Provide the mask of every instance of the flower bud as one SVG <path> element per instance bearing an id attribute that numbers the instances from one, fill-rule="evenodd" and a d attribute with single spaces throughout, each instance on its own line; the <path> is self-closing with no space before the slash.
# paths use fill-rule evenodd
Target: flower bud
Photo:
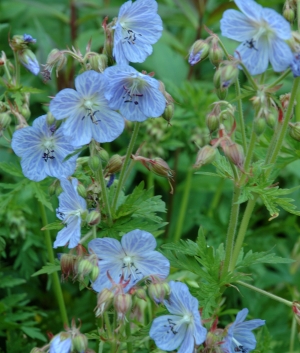
<path id="1" fill-rule="evenodd" d="M 64 53 L 61 51 L 55 48 L 49 54 L 47 58 L 46 65 L 45 63 L 42 73 L 44 80 L 47 81 L 51 79 L 51 73 L 54 67 L 56 67 L 56 77 L 58 77 L 58 72 L 63 69 L 64 66 L 66 65 L 67 59 Z"/>
<path id="2" fill-rule="evenodd" d="M 242 169 L 243 168 L 244 160 L 245 159 L 244 154 L 243 147 L 236 143 L 232 142 L 230 143 L 225 145 L 223 148 L 224 153 L 228 159 L 240 169 Z"/>
<path id="3" fill-rule="evenodd" d="M 213 110 L 211 113 L 206 116 L 206 125 L 211 133 L 218 129 L 219 125 L 219 114 L 215 114 L 215 113 Z"/>
<path id="4" fill-rule="evenodd" d="M 289 130 L 289 134 L 294 140 L 299 141 L 300 141 L 300 122 L 295 122 L 297 123 L 289 123 L 290 128 Z"/>
<path id="5" fill-rule="evenodd" d="M 31 112 L 28 105 L 25 102 L 25 105 L 24 103 L 20 109 L 20 112 L 23 117 L 27 120 L 30 118 L 31 114 Z"/>
<path id="6" fill-rule="evenodd" d="M 101 215 L 99 211 L 94 210 L 90 212 L 89 213 L 87 216 L 86 221 L 89 226 L 93 226 L 99 224 L 101 219 Z"/>
<path id="7" fill-rule="evenodd" d="M 108 174 L 114 174 L 120 171 L 123 165 L 124 159 L 124 158 L 119 155 L 113 155 L 109 160 L 107 164 L 105 170 L 107 175 Z"/>
<path id="8" fill-rule="evenodd" d="M 218 67 L 223 58 L 224 54 L 223 49 L 220 47 L 219 42 L 217 38 L 213 38 L 212 41 L 212 43 L 209 50 L 209 58 L 211 62 L 214 66 Z"/>
<path id="9" fill-rule="evenodd" d="M 115 23 L 115 20 L 108 24 L 106 23 L 108 18 L 106 17 L 103 22 L 102 25 L 103 28 L 105 33 L 105 41 L 103 50 L 103 54 L 104 54 L 109 58 L 113 58 L 113 50 L 114 34 L 114 30 L 112 29 Z"/>
<path id="10" fill-rule="evenodd" d="M 11 118 L 9 114 L 5 112 L 6 113 L 0 113 L 0 131 L 4 130 L 5 129 L 9 126 L 11 122 Z"/>
<path id="11" fill-rule="evenodd" d="M 39 75 L 38 74 L 40 70 L 39 64 L 34 53 L 29 49 L 24 49 L 26 50 L 18 51 L 17 53 L 19 60 L 23 66 L 29 70 L 29 71 L 35 75 Z"/>
<path id="12" fill-rule="evenodd" d="M 273 113 L 269 112 L 268 112 L 265 117 L 266 122 L 269 127 L 273 129 L 276 126 L 277 122 L 277 118 Z"/>
<path id="13" fill-rule="evenodd" d="M 107 67 L 108 63 L 108 59 L 106 55 L 104 54 L 100 54 L 94 53 L 89 56 L 89 62 L 92 70 L 102 73 Z"/>
<path id="14" fill-rule="evenodd" d="M 81 277 L 79 278 L 83 278 L 91 273 L 92 273 L 93 269 L 95 268 L 93 276 L 97 274 L 98 273 L 98 275 L 95 277 L 97 278 L 99 274 L 100 272 L 98 264 L 98 258 L 96 254 L 92 254 L 90 255 L 85 257 L 78 260 L 77 265 L 77 274 Z"/>
<path id="15" fill-rule="evenodd" d="M 283 14 L 284 18 L 291 23 L 293 23 L 295 19 L 295 11 L 287 2 L 284 7 Z"/>
<path id="16" fill-rule="evenodd" d="M 100 157 L 97 155 L 92 155 L 94 156 L 90 156 L 89 159 L 88 163 L 91 170 L 95 172 L 99 169 L 101 164 Z"/>
<path id="17" fill-rule="evenodd" d="M 87 191 L 84 185 L 80 183 L 80 184 L 77 185 L 77 191 L 80 196 L 84 198 L 88 197 L 87 196 Z"/>
<path id="18" fill-rule="evenodd" d="M 259 117 L 254 120 L 254 130 L 257 136 L 259 136 L 265 131 L 266 125 L 266 119 L 263 117 Z"/>
<path id="19" fill-rule="evenodd" d="M 75 270 L 75 265 L 77 260 L 77 256 L 70 254 L 62 254 L 60 258 L 60 260 L 62 276 L 64 280 L 71 276 L 71 275 L 74 276 L 76 271 Z"/>
<path id="20" fill-rule="evenodd" d="M 154 283 L 150 283 L 150 284 L 148 288 L 148 294 L 151 299 L 157 304 L 162 303 L 165 298 L 165 296 L 169 294 L 170 292 L 170 288 L 165 286 L 164 283 L 158 282 Z"/>
<path id="21" fill-rule="evenodd" d="M 170 178 L 172 179 L 174 175 L 174 173 L 170 168 L 166 162 L 162 159 L 158 157 L 157 158 L 151 159 L 149 161 L 149 169 L 155 174 L 159 176 L 165 177 L 169 179 Z"/>
<path id="22" fill-rule="evenodd" d="M 97 305 L 95 309 L 96 313 L 95 312 L 96 317 L 102 316 L 104 312 L 108 309 L 112 302 L 114 297 L 114 295 L 112 291 L 106 288 L 105 288 L 98 294 L 97 299 Z"/>
<path id="23" fill-rule="evenodd" d="M 228 90 L 228 88 L 220 88 L 215 90 L 217 95 L 220 100 L 225 100 L 227 96 Z"/>
<path id="24" fill-rule="evenodd" d="M 146 296 L 146 292 L 143 288 L 139 288 L 135 291 L 135 295 L 138 296 L 136 297 L 145 301 L 146 301 L 147 295 Z"/>
<path id="25" fill-rule="evenodd" d="M 43 349 L 41 348 L 36 347 L 34 348 L 29 352 L 32 353 L 45 353 Z"/>
<path id="26" fill-rule="evenodd" d="M 213 78 L 213 82 L 216 89 L 220 89 L 221 87 L 221 69 L 219 68 L 217 69 L 216 70 Z"/>
<path id="27" fill-rule="evenodd" d="M 25 34 L 23 35 L 14 35 L 10 41 L 9 44 L 13 51 L 21 51 L 27 48 L 29 43 L 35 43 L 36 41 L 37 40 L 33 39 L 31 35 Z"/>
<path id="28" fill-rule="evenodd" d="M 207 41 L 200 39 L 195 42 L 190 49 L 189 53 L 189 57 L 188 61 L 190 65 L 194 65 L 200 61 L 206 59 L 209 53 L 209 45 L 207 42 Z"/>
<path id="29" fill-rule="evenodd" d="M 109 154 L 108 153 L 105 149 L 101 148 L 99 152 L 99 156 L 103 162 L 106 162 L 104 163 L 108 162 L 109 158 Z"/>
<path id="30" fill-rule="evenodd" d="M 118 318 L 119 320 L 123 320 L 125 317 L 126 313 L 127 313 L 131 310 L 132 304 L 132 299 L 131 295 L 124 293 L 119 293 L 121 294 L 117 294 L 114 298 L 114 307 L 118 314 Z"/>
<path id="31" fill-rule="evenodd" d="M 85 352 L 88 347 L 88 340 L 86 336 L 83 334 L 79 333 L 75 335 L 76 336 L 72 339 L 72 343 L 73 349 L 71 350 L 80 353 Z"/>
<path id="32" fill-rule="evenodd" d="M 239 70 L 236 65 L 232 64 L 227 64 L 229 65 L 225 65 L 220 69 L 221 71 L 221 88 L 227 88 L 237 79 L 239 72 Z"/>
<path id="33" fill-rule="evenodd" d="M 170 125 L 170 122 L 174 114 L 174 103 L 170 102 L 172 103 L 167 104 L 166 108 L 165 109 L 163 115 L 162 113 L 162 118 L 168 122 Z"/>
<path id="34" fill-rule="evenodd" d="M 193 166 L 193 168 L 197 169 L 201 167 L 214 161 L 214 160 L 216 156 L 217 152 L 216 148 L 213 147 L 209 145 L 207 145 L 205 146 L 199 150 L 197 155 L 196 162 Z"/>

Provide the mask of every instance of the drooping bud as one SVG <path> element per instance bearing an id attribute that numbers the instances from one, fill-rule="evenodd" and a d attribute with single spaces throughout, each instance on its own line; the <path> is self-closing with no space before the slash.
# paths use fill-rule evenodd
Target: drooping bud
<path id="1" fill-rule="evenodd" d="M 98 258 L 96 254 L 92 254 L 90 255 L 85 257 L 79 260 L 77 264 L 77 273 L 80 277 L 82 279 L 86 276 L 91 274 L 94 269 L 94 275 L 96 275 L 96 279 L 97 278 L 100 272 L 98 264 Z"/>
<path id="2" fill-rule="evenodd" d="M 30 118 L 31 114 L 31 112 L 29 108 L 28 104 L 25 103 L 25 105 L 24 103 L 20 109 L 20 112 L 23 117 L 27 120 Z"/>
<path id="3" fill-rule="evenodd" d="M 162 303 L 166 296 L 169 295 L 170 291 L 170 290 L 169 286 L 166 286 L 167 283 L 157 282 L 150 283 L 150 284 L 148 288 L 148 294 L 151 299 L 157 304 L 158 304 Z"/>
<path id="4" fill-rule="evenodd" d="M 17 53 L 20 63 L 32 73 L 37 76 L 40 70 L 39 64 L 34 53 L 29 49 L 26 49 L 22 51 L 18 51 Z"/>
<path id="5" fill-rule="evenodd" d="M 194 65 L 200 61 L 206 59 L 209 53 L 209 47 L 210 47 L 207 41 L 205 40 L 200 39 L 195 42 L 190 49 L 189 53 L 189 57 L 188 61 L 190 65 Z"/>
<path id="6" fill-rule="evenodd" d="M 72 343 L 73 349 L 76 353 L 76 350 L 78 353 L 85 352 L 88 347 L 88 340 L 86 336 L 84 334 L 78 333 L 78 335 L 77 333 L 73 339 L 72 338 Z"/>
<path id="7" fill-rule="evenodd" d="M 169 125 L 170 123 L 170 122 L 174 114 L 174 104 L 172 101 L 169 105 L 168 103 L 165 109 L 163 115 L 162 113 L 162 118 L 168 122 Z"/>
<path id="8" fill-rule="evenodd" d="M 99 169 L 101 164 L 100 157 L 97 155 L 92 155 L 94 156 L 90 156 L 89 159 L 88 163 L 91 170 L 95 172 Z"/>
<path id="9" fill-rule="evenodd" d="M 209 58 L 211 62 L 214 66 L 218 67 L 223 58 L 224 54 L 224 52 L 222 48 L 220 47 L 219 43 L 218 38 L 214 37 L 212 40 L 212 42 L 209 51 Z"/>
<path id="10" fill-rule="evenodd" d="M 218 129 L 219 125 L 219 114 L 214 111 L 216 110 L 214 110 L 206 116 L 206 125 L 211 133 L 212 133 Z"/>
<path id="11" fill-rule="evenodd" d="M 254 130 L 257 136 L 259 136 L 265 131 L 266 125 L 266 119 L 263 117 L 259 117 L 255 119 L 253 123 L 254 123 Z"/>
<path id="12" fill-rule="evenodd" d="M 194 163 L 193 168 L 198 169 L 204 165 L 208 164 L 214 161 L 215 158 L 217 153 L 217 149 L 209 145 L 206 145 L 198 151 L 198 152 L 195 164 Z"/>
<path id="13" fill-rule="evenodd" d="M 105 34 L 105 41 L 103 50 L 103 54 L 104 54 L 109 58 L 107 59 L 112 59 L 113 57 L 113 53 L 114 33 L 113 27 L 116 21 L 115 18 L 111 23 L 107 24 L 107 21 L 108 17 L 105 17 L 105 18 L 102 23 L 102 26 L 104 30 Z"/>
<path id="14" fill-rule="evenodd" d="M 105 170 L 106 174 L 113 174 L 118 173 L 121 169 L 123 165 L 124 161 L 124 158 L 119 155 L 113 155 L 109 160 L 106 166 Z"/>
<path id="15" fill-rule="evenodd" d="M 31 35 L 25 34 L 23 35 L 14 35 L 10 41 L 9 40 L 9 44 L 13 51 L 21 51 L 27 48 L 29 43 L 35 43 L 36 41 L 37 40 L 33 39 Z"/>
<path id="16" fill-rule="evenodd" d="M 89 213 L 87 216 L 86 221 L 89 226 L 93 226 L 99 224 L 101 219 L 101 215 L 99 211 L 94 210 L 90 212 Z"/>
<path id="17" fill-rule="evenodd" d="M 154 173 L 159 176 L 161 176 L 169 179 L 170 178 L 172 179 L 174 175 L 174 171 L 172 171 L 166 162 L 161 158 L 157 157 L 158 158 L 150 159 L 149 160 L 149 169 Z"/>
<path id="18" fill-rule="evenodd" d="M 230 64 L 230 63 L 221 67 L 221 88 L 227 88 L 233 83 L 234 83 L 238 76 L 239 72 L 239 70 L 235 64 Z"/>
<path id="19" fill-rule="evenodd" d="M 244 155 L 243 147 L 240 145 L 231 141 L 223 146 L 222 146 L 224 153 L 228 159 L 240 169 L 242 170 L 243 169 L 244 161 L 245 158 Z"/>
<path id="20" fill-rule="evenodd" d="M 98 294 L 97 299 L 97 305 L 95 309 L 95 313 L 96 317 L 103 315 L 103 314 L 110 306 L 113 300 L 114 296 L 113 292 L 110 290 L 106 288 L 105 288 Z"/>
<path id="21" fill-rule="evenodd" d="M 58 77 L 58 72 L 63 69 L 67 62 L 67 59 L 63 51 L 61 51 L 55 48 L 49 54 L 47 58 L 46 64 L 44 65 L 44 69 L 42 70 L 42 74 L 45 81 L 47 81 L 51 79 L 51 73 L 54 67 L 56 67 L 56 77 Z"/>
<path id="22" fill-rule="evenodd" d="M 78 257 L 72 254 L 62 254 L 60 258 L 61 269 L 62 275 L 63 280 L 67 280 L 71 275 L 72 277 L 76 275 L 76 270 L 75 270 L 77 258 Z"/>
<path id="23" fill-rule="evenodd" d="M 277 122 L 277 117 L 272 112 L 268 112 L 265 117 L 266 122 L 268 126 L 272 129 L 276 126 Z"/>
<path id="24" fill-rule="evenodd" d="M 118 315 L 118 320 L 124 320 L 126 316 L 127 313 L 131 310 L 132 304 L 132 298 L 130 294 L 124 293 L 118 293 L 114 298 L 114 307 Z"/>
<path id="25" fill-rule="evenodd" d="M 107 67 L 108 63 L 108 59 L 107 56 L 108 55 L 102 54 L 93 53 L 89 55 L 89 62 L 92 70 L 102 73 Z"/>
<path id="26" fill-rule="evenodd" d="M 289 2 L 287 1 L 286 1 L 283 11 L 283 15 L 285 19 L 291 23 L 293 23 L 295 19 L 295 9 L 292 7 L 291 7 Z"/>
<path id="27" fill-rule="evenodd" d="M 290 128 L 289 130 L 289 134 L 294 140 L 299 141 L 300 141 L 300 122 L 295 122 L 297 123 L 289 123 Z"/>

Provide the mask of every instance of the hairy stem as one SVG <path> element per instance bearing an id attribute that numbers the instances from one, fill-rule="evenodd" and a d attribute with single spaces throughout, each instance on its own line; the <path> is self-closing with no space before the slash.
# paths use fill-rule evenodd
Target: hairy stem
<path id="1" fill-rule="evenodd" d="M 245 126 L 243 112 L 242 102 L 241 95 L 240 84 L 238 79 L 237 77 L 235 84 L 237 100 L 238 110 L 238 116 L 241 134 L 242 136 L 242 144 L 244 151 L 247 151 L 247 144 Z"/>
<path id="2" fill-rule="evenodd" d="M 133 353 L 133 345 L 131 341 L 131 333 L 130 322 L 126 322 L 125 329 L 127 340 L 127 353 Z"/>

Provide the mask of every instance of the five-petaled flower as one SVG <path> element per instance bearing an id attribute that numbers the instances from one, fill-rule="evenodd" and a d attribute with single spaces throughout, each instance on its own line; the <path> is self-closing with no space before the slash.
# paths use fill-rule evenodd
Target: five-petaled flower
<path id="1" fill-rule="evenodd" d="M 190 294 L 187 286 L 180 282 L 171 281 L 169 284 L 170 285 L 171 293 L 168 299 L 164 300 L 164 304 L 172 315 L 163 315 L 153 320 L 149 335 L 155 342 L 158 348 L 163 350 L 172 351 L 180 346 L 178 353 L 194 353 L 195 344 L 199 345 L 205 341 L 207 330 L 202 326 L 200 314 L 198 310 L 198 300 Z"/>
<path id="2" fill-rule="evenodd" d="M 224 339 L 221 345 L 222 350 L 226 353 L 237 353 L 235 352 L 248 353 L 256 347 L 256 340 L 254 335 L 251 331 L 265 324 L 265 320 L 257 319 L 251 320 L 244 322 L 245 319 L 248 313 L 248 309 L 244 308 L 237 315 L 235 321 L 231 324 L 227 330 L 227 334 Z"/>
<path id="3" fill-rule="evenodd" d="M 157 12 L 157 4 L 155 0 L 136 0 L 136 2 L 128 1 L 121 6 L 115 26 L 113 28 L 115 29 L 114 36 L 114 43 L 113 54 L 117 63 L 120 64 L 127 64 L 130 62 L 144 62 L 147 57 L 152 53 L 152 44 L 156 43 L 161 36 L 163 28 L 161 19 Z"/>
<path id="4" fill-rule="evenodd" d="M 95 291 L 100 292 L 106 288 L 110 289 L 113 285 L 113 282 L 118 284 L 121 278 L 125 283 L 128 282 L 124 289 L 124 293 L 128 292 L 137 282 L 150 275 L 154 275 L 164 280 L 168 276 L 170 265 L 168 260 L 160 253 L 154 250 L 157 244 L 153 235 L 143 230 L 136 229 L 124 235 L 121 240 L 121 244 L 117 239 L 109 238 L 93 239 L 88 246 L 90 253 L 95 253 L 99 258 L 100 275 L 92 285 Z"/>
<path id="5" fill-rule="evenodd" d="M 86 201 L 78 194 L 77 190 L 78 180 L 74 177 L 71 182 L 67 179 L 60 179 L 60 183 L 63 191 L 59 196 L 59 206 L 56 210 L 56 214 L 59 219 L 62 220 L 65 225 L 63 229 L 59 231 L 53 247 L 56 248 L 59 246 L 64 246 L 68 243 L 68 248 L 73 248 L 77 246 L 79 242 L 81 233 L 81 218 L 83 214 L 87 213 L 87 208 Z"/>
<path id="6" fill-rule="evenodd" d="M 163 94 L 159 89 L 160 85 L 159 81 L 147 75 L 140 73 L 132 67 L 127 65 L 118 65 L 107 68 L 104 72 L 104 74 L 108 79 L 108 85 L 104 96 L 109 100 L 109 104 L 112 109 L 119 110 L 122 115 L 128 120 L 133 121 L 143 121 L 150 117 L 158 117 L 162 115 L 166 106 L 166 100 Z"/>
<path id="7" fill-rule="evenodd" d="M 124 128 L 124 118 L 118 113 L 109 108 L 108 103 L 103 94 L 107 88 L 108 83 L 105 76 L 92 70 L 83 73 L 75 78 L 75 84 L 76 90 L 68 88 L 60 91 L 50 103 L 50 111 L 57 120 L 66 119 L 62 126 L 64 133 L 71 141 L 74 146 L 81 146 L 90 143 L 92 139 L 101 143 L 113 141 L 121 134 Z"/>
<path id="8" fill-rule="evenodd" d="M 21 158 L 21 165 L 24 175 L 29 179 L 35 181 L 40 181 L 49 176 L 58 178 L 71 176 L 75 170 L 77 155 L 73 156 L 66 161 L 64 161 L 66 156 L 74 152 L 74 148 L 68 141 L 64 135 L 61 128 L 55 130 L 55 126 L 49 126 L 47 122 L 46 115 L 44 115 L 34 120 L 32 127 L 25 127 L 14 132 L 12 140 L 12 148 L 16 154 Z"/>
<path id="9" fill-rule="evenodd" d="M 285 41 L 291 38 L 291 33 L 290 24 L 280 15 L 274 9 L 264 8 L 253 0 L 234 0 L 236 4 L 242 13 L 232 9 L 225 11 L 221 23 L 221 31 L 222 35 L 231 39 L 242 42 L 236 50 L 235 57 L 240 58 L 250 73 L 254 75 L 263 73 L 267 69 L 269 60 L 275 72 L 279 72 L 283 71 L 289 67 L 293 59 L 293 55 L 291 49 Z"/>

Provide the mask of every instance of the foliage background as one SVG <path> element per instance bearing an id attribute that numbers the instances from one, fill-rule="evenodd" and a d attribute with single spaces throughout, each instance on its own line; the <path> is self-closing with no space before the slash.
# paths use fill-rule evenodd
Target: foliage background
<path id="1" fill-rule="evenodd" d="M 161 217 L 168 223 L 158 240 L 160 244 L 170 241 L 178 234 L 184 239 L 195 239 L 200 225 L 204 228 L 208 244 L 216 246 L 225 241 L 232 191 L 232 182 L 195 174 L 192 168 L 198 148 L 209 142 L 210 137 L 205 125 L 205 116 L 210 109 L 209 105 L 217 99 L 212 82 L 214 69 L 208 60 L 192 68 L 187 63 L 188 49 L 196 39 L 207 36 L 202 24 L 219 34 L 219 21 L 224 10 L 235 5 L 224 0 L 158 0 L 160 14 L 164 23 L 163 37 L 154 46 L 154 53 L 142 64 L 134 65 L 138 70 L 155 71 L 155 77 L 165 82 L 167 91 L 175 98 L 176 111 L 170 126 L 165 121 L 158 119 L 148 120 L 142 127 L 139 142 L 144 142 L 143 155 L 147 157 L 163 157 L 176 173 L 174 195 L 170 195 L 167 181 L 151 174 L 140 165 L 136 165 L 127 186 L 130 190 L 142 180 L 158 195 L 162 195 L 167 207 L 167 213 Z M 0 143 L 1 198 L 0 213 L 1 268 L 0 273 L 0 338 L 0 352 L 29 352 L 31 348 L 46 340 L 47 331 L 55 333 L 62 329 L 60 319 L 47 275 L 30 277 L 46 263 L 47 255 L 43 241 L 42 222 L 36 211 L 37 206 L 33 188 L 22 183 L 18 159 L 13 153 L 5 139 L 1 138 Z M 49 52 L 54 48 L 64 49 L 73 45 L 84 53 L 88 41 L 92 37 L 92 51 L 101 52 L 104 36 L 101 26 L 104 16 L 115 17 L 123 0 L 78 0 L 74 1 L 60 0 L 1 0 L 0 5 L 0 49 L 4 51 L 9 59 L 14 59 L 8 43 L 9 36 L 28 33 L 38 40 L 33 49 L 40 63 L 45 63 Z M 292 264 L 268 265 L 257 265 L 248 270 L 253 273 L 253 284 L 290 300 L 299 298 L 300 283 L 299 268 L 300 259 L 299 224 L 298 218 L 283 211 L 270 223 L 268 213 L 264 206 L 258 203 L 253 214 L 245 245 L 246 251 L 272 250 L 282 257 L 292 257 L 297 261 Z M 226 306 L 236 310 L 224 310 L 220 319 L 222 324 L 228 324 L 240 308 L 248 307 L 252 317 L 265 319 L 267 323 L 257 348 L 258 352 L 288 352 L 292 313 L 290 309 L 246 289 L 231 287 L 225 292 Z M 31 120 L 46 112 L 49 98 L 65 87 L 73 87 L 73 81 L 79 69 L 70 59 L 67 66 L 57 79 L 52 74 L 52 80 L 45 84 L 40 76 L 35 77 L 22 68 L 22 85 L 40 89 L 41 93 L 31 94 Z M 83 333 L 95 329 L 94 308 L 96 300 L 94 294 L 88 291 L 79 291 L 76 284 L 64 283 L 63 288 L 69 317 L 81 317 Z M 279 176 L 280 187 L 285 188 L 299 186 L 300 162 L 296 157 Z M 104 147 L 111 153 L 125 154 L 133 126 L 128 124 L 125 132 L 114 142 Z M 289 92 L 291 85 L 290 75 L 279 93 Z M 281 12 L 283 1 L 272 1 L 272 7 Z M 235 43 L 224 40 L 230 53 L 234 51 Z M 300 209 L 299 190 L 292 195 Z M 48 198 L 54 210 L 57 205 L 56 197 Z M 49 222 L 55 221 L 55 213 L 48 210 Z M 246 103 L 245 115 L 249 122 L 252 118 Z M 215 167 L 205 166 L 203 171 L 213 171 Z M 183 274 L 188 283 L 193 284 L 192 278 Z M 270 7 L 270 2 L 266 0 L 258 3 Z M 234 98 L 234 88 L 230 92 L 229 100 Z M 300 150 L 299 143 L 292 143 L 296 150 Z M 47 186 L 52 182 L 47 180 L 43 183 Z M 299 342 L 295 349 L 300 352 Z M 0 95 L 4 89 L 0 87 Z M 9 186 L 14 183 L 18 186 Z"/>

